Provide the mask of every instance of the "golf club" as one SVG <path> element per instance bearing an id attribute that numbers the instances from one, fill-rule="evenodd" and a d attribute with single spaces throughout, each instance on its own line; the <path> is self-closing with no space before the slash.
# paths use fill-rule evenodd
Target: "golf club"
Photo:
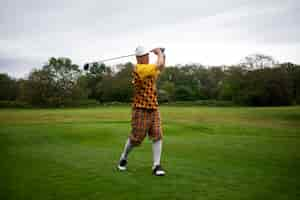
<path id="1" fill-rule="evenodd" d="M 106 59 L 100 60 L 96 62 L 93 62 L 84 64 L 84 70 L 88 70 L 93 64 L 106 62 L 109 61 L 115 60 L 128 57 L 134 56 L 137 54 L 130 54 L 128 55 L 120 56 Z M 165 50 L 165 48 L 160 48 L 163 54 L 164 54 Z"/>

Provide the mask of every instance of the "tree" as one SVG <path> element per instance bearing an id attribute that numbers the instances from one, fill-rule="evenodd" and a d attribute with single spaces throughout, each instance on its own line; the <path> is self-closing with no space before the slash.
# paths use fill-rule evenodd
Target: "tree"
<path id="1" fill-rule="evenodd" d="M 80 71 L 78 65 L 74 64 L 72 64 L 72 61 L 68 58 L 56 58 L 58 59 L 51 57 L 53 58 L 50 58 L 48 63 L 43 67 L 43 70 L 50 76 L 51 80 L 55 87 L 56 96 L 62 97 L 63 98 L 67 98 L 71 96 L 72 94 L 72 90 L 80 74 Z"/>
<path id="2" fill-rule="evenodd" d="M 104 64 L 102 63 L 94 63 L 90 68 L 85 77 L 86 77 L 85 82 L 86 80 L 86 89 L 88 92 L 88 98 L 92 99 L 96 99 L 97 101 L 102 102 L 104 101 L 103 96 L 103 92 L 102 87 L 103 83 L 102 83 L 105 78 L 107 80 L 112 78 L 112 73 L 111 69 Z"/>
<path id="3" fill-rule="evenodd" d="M 175 98 L 175 84 L 173 82 L 169 81 L 164 81 L 161 85 L 159 90 L 158 88 L 158 100 L 161 102 L 169 102 L 174 100 Z"/>
<path id="4" fill-rule="evenodd" d="M 250 70 L 256 69 L 260 69 L 268 67 L 273 67 L 276 63 L 273 57 L 267 55 L 261 54 L 251 54 L 253 55 L 246 56 L 242 61 L 240 64 L 240 66 L 246 67 L 248 69 L 252 69 Z"/>
<path id="5" fill-rule="evenodd" d="M 288 78 L 290 82 L 290 84 L 289 86 L 291 91 L 293 102 L 299 104 L 300 102 L 300 65 L 298 65 L 288 62 L 289 63 L 284 63 L 280 64 L 280 68 L 281 68 L 287 72 L 288 74 Z"/>
<path id="6" fill-rule="evenodd" d="M 119 70 L 114 76 L 104 76 L 102 81 L 97 85 L 97 91 L 102 93 L 102 101 L 106 101 L 105 102 L 109 101 L 130 102 L 133 94 L 133 90 L 131 81 L 132 77 L 131 75 L 133 67 L 133 63 L 126 63 L 126 64 L 118 66 Z"/>
<path id="7" fill-rule="evenodd" d="M 194 100 L 195 99 L 195 95 L 192 89 L 189 87 L 182 85 L 183 86 L 176 87 L 175 92 L 177 102 L 178 101 Z"/>
<path id="8" fill-rule="evenodd" d="M 244 64 L 236 66 L 207 67 L 197 64 L 171 66 L 166 68 L 159 78 L 157 85 L 158 87 L 158 100 L 161 102 L 182 101 L 186 101 L 202 99 L 216 99 L 233 101 L 234 103 L 255 106 L 266 106 L 289 105 L 293 103 L 300 103 L 300 66 L 292 63 L 284 63 L 273 66 L 274 60 L 272 57 L 257 54 L 246 57 Z M 55 106 L 74 105 L 73 103 L 79 100 L 83 100 L 88 98 L 103 102 L 119 101 L 120 102 L 130 102 L 133 94 L 132 82 L 132 73 L 133 63 L 119 64 L 115 73 L 110 67 L 103 64 L 95 63 L 90 67 L 89 71 L 82 73 L 77 65 L 73 64 L 71 60 L 67 58 L 50 58 L 48 62 L 40 69 L 36 69 L 31 72 L 27 80 L 16 80 L 5 74 L 0 74 L 0 90 L 1 88 L 0 100 L 22 100 L 30 103 L 34 105 L 44 106 Z"/>
<path id="9" fill-rule="evenodd" d="M 81 73 L 78 66 L 72 63 L 71 59 L 65 58 L 50 58 L 47 64 L 42 67 L 44 68 L 37 70 L 33 70 L 30 74 L 26 82 L 22 84 L 22 99 L 32 104 L 41 106 L 45 105 L 52 106 L 61 106 L 71 104 L 72 102 L 84 97 L 83 89 L 78 86 L 77 82 L 79 77 Z"/>
<path id="10" fill-rule="evenodd" d="M 273 106 L 286 105 L 290 105 L 292 100 L 289 85 L 288 75 L 285 71 L 280 68 L 268 68 L 264 69 L 256 70 L 248 72 L 245 78 L 246 82 L 245 86 L 240 94 L 245 104 L 253 106 Z"/>
<path id="11" fill-rule="evenodd" d="M 13 79 L 6 74 L 0 74 L 0 100 L 5 100 L 7 101 L 16 100 L 16 99 L 18 92 L 17 81 L 14 79 Z"/>
<path id="12" fill-rule="evenodd" d="M 244 82 L 246 81 L 245 77 L 248 72 L 248 71 L 241 67 L 234 66 L 230 66 L 225 72 L 224 70 L 224 77 L 220 86 L 219 98 L 223 100 L 230 100 L 238 104 L 242 104 L 245 102 L 244 101 L 241 97 L 241 92 L 245 87 L 246 83 Z"/>

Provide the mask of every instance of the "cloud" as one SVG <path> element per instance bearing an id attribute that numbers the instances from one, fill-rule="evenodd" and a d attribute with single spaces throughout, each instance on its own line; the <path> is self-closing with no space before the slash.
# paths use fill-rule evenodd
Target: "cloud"
<path id="1" fill-rule="evenodd" d="M 13 77 L 18 77 L 18 78 L 27 76 L 30 72 L 32 70 L 35 68 L 39 68 L 43 63 L 39 61 L 35 60 L 31 60 L 27 58 L 14 58 L 0 57 L 0 73 L 4 73 L 8 74 Z"/>
<path id="2" fill-rule="evenodd" d="M 238 61 L 241 57 L 258 50 L 279 58 L 295 62 L 300 62 L 300 58 L 295 54 L 299 51 L 300 35 L 299 21 L 300 15 L 298 11 L 300 3 L 295 0 L 212 0 L 206 2 L 193 0 L 177 1 L 167 0 L 163 1 L 129 0 L 120 1 L 116 0 L 107 1 L 99 0 L 47 0 L 43 1 L 33 0 L 22 1 L 14 0 L 1 0 L 0 13 L 0 58 L 14 60 L 16 75 L 29 70 L 20 63 L 33 62 L 37 65 L 48 60 L 52 56 L 70 57 L 76 63 L 81 64 L 88 61 L 131 53 L 135 46 L 141 44 L 151 47 L 163 45 L 167 47 L 168 59 L 170 64 L 178 63 L 197 62 L 208 64 L 231 64 Z M 4 67 L 0 70 L 12 71 L 9 67 Z M 286 50 L 278 52 L 278 48 Z"/>

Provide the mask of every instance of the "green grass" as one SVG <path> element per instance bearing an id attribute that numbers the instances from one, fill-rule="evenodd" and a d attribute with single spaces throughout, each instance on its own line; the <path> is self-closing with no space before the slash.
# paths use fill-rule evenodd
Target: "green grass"
<path id="1" fill-rule="evenodd" d="M 254 108 L 231 107 L 227 108 L 201 107 L 161 107 L 164 131 L 164 146 L 162 162 L 168 173 L 166 177 L 155 177 L 151 176 L 152 154 L 150 141 L 145 140 L 142 146 L 135 149 L 130 155 L 128 172 L 123 173 L 118 172 L 115 168 L 126 139 L 130 131 L 130 107 L 102 107 L 85 109 L 4 109 L 0 111 L 0 200 L 16 199 L 20 200 L 77 199 L 165 199 L 218 199 L 222 200 L 259 199 L 300 199 L 300 107 Z"/>

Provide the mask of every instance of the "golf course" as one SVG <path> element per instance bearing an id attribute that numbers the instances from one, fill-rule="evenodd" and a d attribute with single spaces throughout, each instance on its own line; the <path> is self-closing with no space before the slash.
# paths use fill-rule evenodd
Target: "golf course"
<path id="1" fill-rule="evenodd" d="M 187 200 L 191 199 L 211 200 L 290 199 L 295 200 L 300 198 L 300 106 L 280 107 L 232 107 L 160 106 L 164 134 L 163 143 L 162 165 L 167 173 L 165 177 L 156 177 L 151 174 L 152 158 L 151 140 L 146 139 L 141 146 L 134 149 L 129 156 L 127 172 L 119 172 L 116 168 L 127 137 L 130 132 L 130 124 L 131 110 L 130 106 L 102 106 L 94 108 L 37 109 L 0 109 L 0 200 L 73 200 L 77 199 L 88 200 L 131 200 L 178 199 Z"/>

